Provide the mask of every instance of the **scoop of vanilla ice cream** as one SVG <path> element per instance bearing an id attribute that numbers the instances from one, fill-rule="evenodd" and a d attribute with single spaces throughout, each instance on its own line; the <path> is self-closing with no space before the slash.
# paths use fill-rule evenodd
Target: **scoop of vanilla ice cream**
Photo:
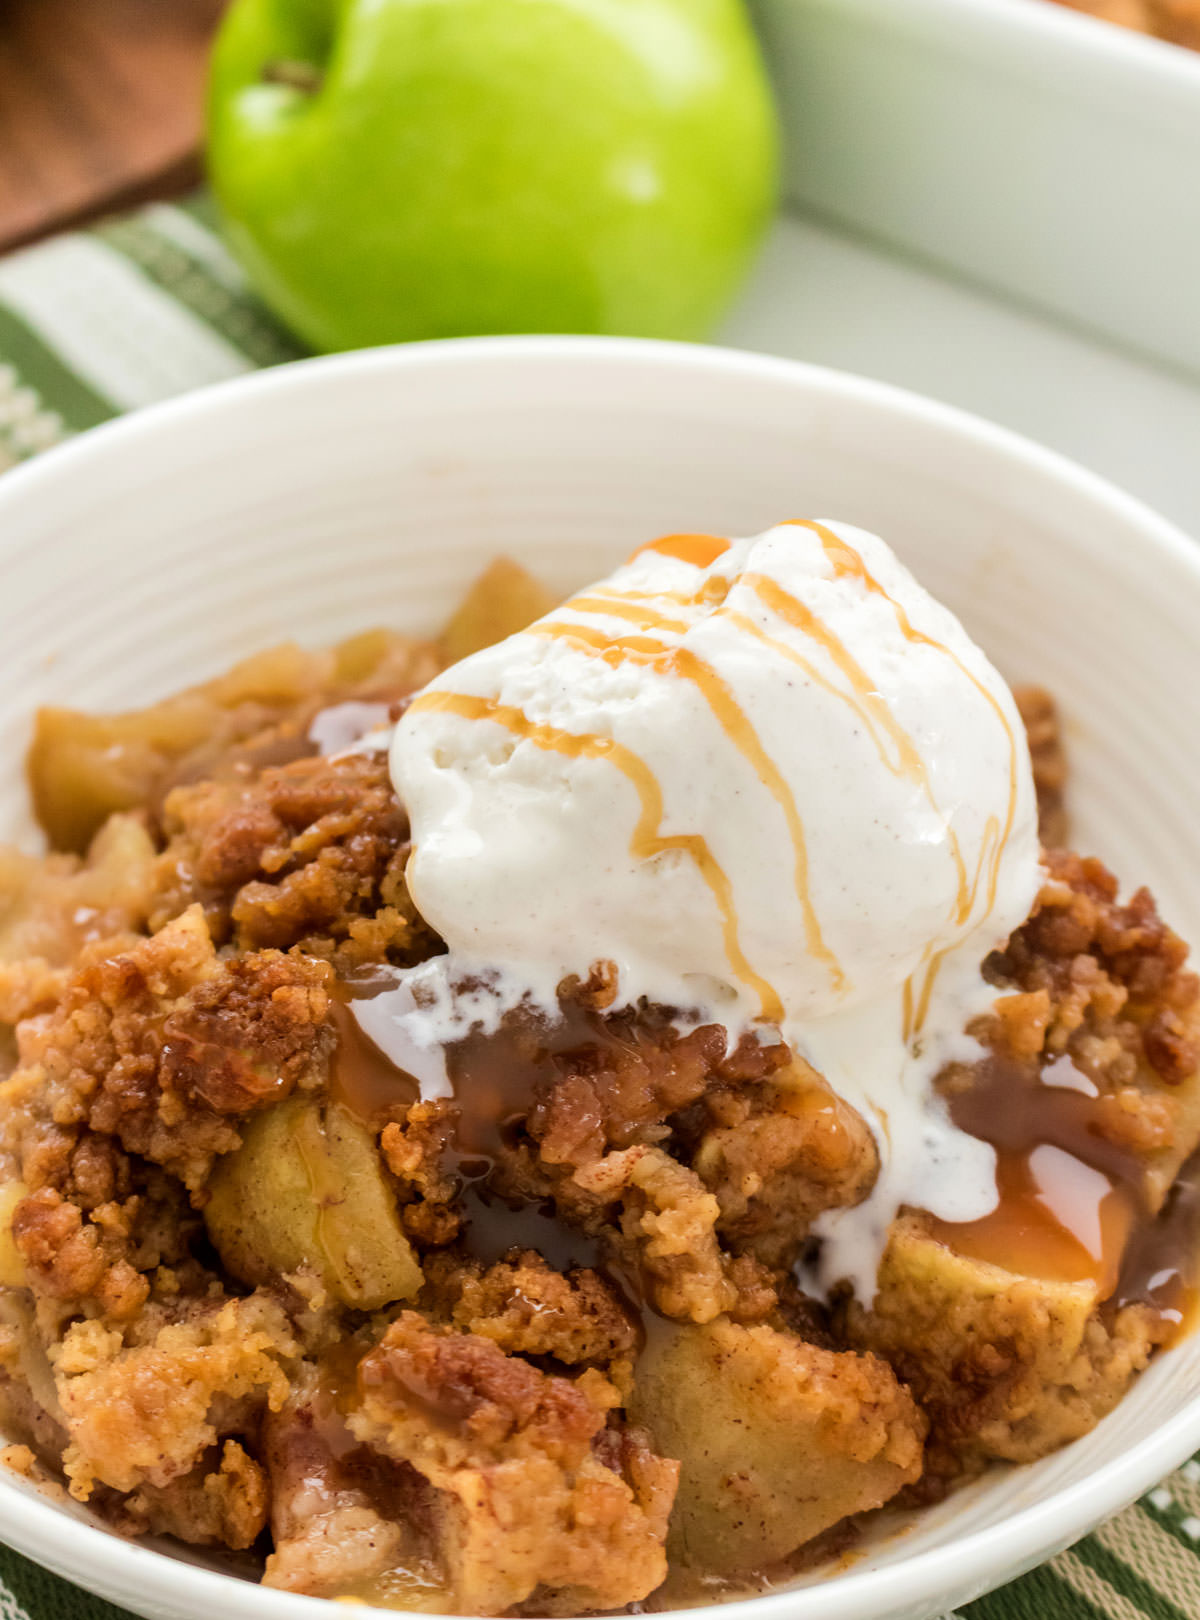
<path id="1" fill-rule="evenodd" d="M 950 613 L 930 598 L 880 539 L 840 524 L 786 524 L 746 541 L 669 536 L 524 631 L 459 663 L 432 682 L 401 719 L 391 754 L 394 781 L 411 819 L 415 849 L 407 871 L 412 899 L 456 955 L 519 973 L 541 990 L 603 958 L 617 964 L 622 1000 L 645 996 L 683 1009 L 720 1001 L 753 1019 L 811 1021 L 874 996 L 982 929 L 984 951 L 1027 915 L 1037 858 L 1035 797 L 1021 723 L 1006 685 Z"/>
<path id="2" fill-rule="evenodd" d="M 395 730 L 391 774 L 410 817 L 414 847 L 406 875 L 414 904 L 448 943 L 451 962 L 550 1008 L 559 981 L 602 960 L 616 965 L 619 1003 L 645 998 L 739 1029 L 780 1030 L 874 1125 L 884 1164 L 869 1211 L 828 1229 L 829 1266 L 869 1295 L 882 1231 L 915 1180 L 941 1184 L 917 1200 L 952 1219 L 985 1213 L 996 1201 L 991 1150 L 953 1130 L 930 1096 L 933 1066 L 962 1051 L 964 1022 L 988 1000 L 978 965 L 1029 914 L 1039 878 L 1036 803 L 1024 731 L 1008 688 L 953 615 L 927 595 L 881 539 L 841 523 L 798 522 L 733 542 L 700 535 L 667 536 L 518 635 L 450 667 L 417 696 Z"/>

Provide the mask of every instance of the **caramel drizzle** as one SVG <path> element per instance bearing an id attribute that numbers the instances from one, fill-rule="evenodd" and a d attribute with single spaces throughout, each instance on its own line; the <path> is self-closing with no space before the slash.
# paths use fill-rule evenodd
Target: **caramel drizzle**
<path id="1" fill-rule="evenodd" d="M 848 706 L 862 723 L 886 769 L 919 784 L 933 812 L 942 819 L 956 871 L 957 889 L 955 920 L 960 927 L 968 920 L 977 899 L 982 863 L 973 882 L 969 879 L 958 834 L 938 805 L 918 747 L 875 688 L 871 678 L 842 642 L 809 608 L 767 576 L 753 573 L 742 575 L 742 580 L 776 615 L 817 643 L 828 655 L 850 687 L 848 692 L 823 676 L 810 660 L 773 636 L 745 614 L 722 604 L 715 611 L 771 650 L 799 666 L 813 682 Z M 690 625 L 635 604 L 660 597 L 685 605 L 700 605 L 715 581 L 710 580 L 699 593 L 653 593 L 602 587 L 567 604 L 570 609 L 625 618 L 633 623 L 686 633 Z M 985 827 L 984 850 L 995 834 L 991 822 Z M 884 738 L 894 745 L 895 760 L 890 755 Z M 925 1017 L 918 1011 L 916 1029 L 922 1027 Z M 928 1007 L 928 993 L 922 995 L 922 1006 Z"/>
<path id="2" fill-rule="evenodd" d="M 825 689 L 849 703 L 864 724 L 886 768 L 920 783 L 935 814 L 944 815 L 937 805 L 919 750 L 875 689 L 870 678 L 839 639 L 809 609 L 767 576 L 746 573 L 741 580 L 781 617 L 821 645 L 849 683 L 852 693 L 846 693 L 819 677 L 808 662 L 733 609 L 718 609 L 766 644 L 804 667 Z M 1010 786 L 1004 830 L 993 816 L 985 824 L 980 859 L 973 880 L 968 879 L 958 835 L 943 816 L 959 882 L 955 918 L 960 926 L 967 921 L 976 904 L 984 871 L 988 874 L 988 913 L 994 908 L 1001 860 L 1013 828 L 1018 788 L 1017 747 L 1013 729 L 996 698 L 948 646 L 914 627 L 905 612 L 868 570 L 860 554 L 825 525 L 812 520 L 789 520 L 791 526 L 807 528 L 817 536 L 836 577 L 853 577 L 891 606 L 902 634 L 911 644 L 928 646 L 949 658 L 991 706 L 1007 735 L 1010 757 Z M 727 593 L 731 581 L 709 579 L 698 592 L 652 592 L 599 587 L 589 593 L 588 605 L 596 611 L 615 612 L 613 604 L 667 599 L 681 606 L 697 606 L 713 600 L 714 588 Z M 896 749 L 900 772 L 883 745 L 880 730 L 888 736 Z M 658 621 L 673 628 L 682 628 L 681 621 Z"/>
<path id="3" fill-rule="evenodd" d="M 713 616 L 725 618 L 775 652 L 800 667 L 812 681 L 847 706 L 864 725 L 885 767 L 895 774 L 906 774 L 915 778 L 925 776 L 918 752 L 873 688 L 869 678 L 855 665 L 865 689 L 848 692 L 823 675 L 809 659 L 762 628 L 746 614 L 725 605 L 731 580 L 710 578 L 699 592 L 643 591 L 602 586 L 592 587 L 587 596 L 571 599 L 563 605 L 567 609 L 624 618 L 634 623 L 685 633 L 697 622 L 669 618 L 634 604 L 650 601 L 668 601 L 681 606 L 716 605 Z M 898 734 L 898 761 L 891 760 L 877 724 L 880 719 L 891 734 Z M 860 696 L 872 700 L 864 705 Z M 824 630 L 814 618 L 812 624 Z M 841 642 L 834 643 L 845 653 Z"/>
<path id="4" fill-rule="evenodd" d="M 870 713 L 861 707 L 853 694 L 846 691 L 822 673 L 812 662 L 786 643 L 771 635 L 747 615 L 737 610 L 723 606 L 717 610 L 717 614 L 770 649 L 774 653 L 798 666 L 812 682 L 834 698 L 844 703 L 863 724 L 884 766 L 894 774 L 905 774 L 904 765 L 889 758 L 883 739 L 876 730 Z"/>
<path id="5" fill-rule="evenodd" d="M 934 985 L 941 965 L 946 955 L 944 951 L 935 954 L 928 967 L 917 1010 L 914 1033 L 920 1033 L 924 1027 L 927 1017 Z"/>
<path id="6" fill-rule="evenodd" d="M 777 765 L 763 746 L 753 726 L 723 679 L 689 648 L 673 646 L 649 636 L 612 637 L 594 628 L 562 621 L 542 620 L 529 627 L 527 633 L 562 640 L 583 652 L 593 654 L 613 668 L 630 661 L 688 681 L 697 688 L 730 741 L 747 760 L 779 806 L 788 825 L 795 856 L 794 881 L 804 920 L 806 944 L 811 955 L 826 966 L 836 990 L 845 990 L 847 982 L 840 964 L 825 942 L 809 889 L 809 869 L 806 834 L 794 797 Z M 589 600 L 585 597 L 566 603 L 567 610 L 576 610 Z M 621 603 L 625 614 L 645 612 Z M 665 624 L 657 615 L 648 615 L 658 626 Z"/>
<path id="7" fill-rule="evenodd" d="M 969 915 L 975 900 L 957 834 L 937 804 L 923 760 L 909 733 L 902 727 L 875 687 L 873 681 L 841 640 L 809 608 L 767 576 L 748 572 L 741 581 L 775 614 L 821 646 L 849 684 L 853 695 L 843 694 L 864 723 L 885 766 L 895 774 L 905 776 L 920 785 L 933 812 L 943 820 L 956 870 L 958 890 L 956 920 L 961 927 Z M 881 734 L 887 734 L 897 751 L 897 764 L 893 764 L 884 748 Z"/>
<path id="8" fill-rule="evenodd" d="M 707 568 L 729 549 L 730 542 L 727 538 L 705 533 L 681 533 L 662 536 L 639 547 L 630 555 L 629 562 L 648 552 L 652 552 L 686 562 L 700 569 Z"/>
<path id="9" fill-rule="evenodd" d="M 851 689 L 846 691 L 824 677 L 807 658 L 768 633 L 746 615 L 724 605 L 730 581 L 710 578 L 699 591 L 652 592 L 600 587 L 570 605 L 580 610 L 606 613 L 646 625 L 685 632 L 689 625 L 634 606 L 638 602 L 667 600 L 685 607 L 719 600 L 716 611 L 780 655 L 801 667 L 809 678 L 850 707 L 863 724 L 885 768 L 919 783 L 933 812 L 942 818 L 957 875 L 956 923 L 964 926 L 975 908 L 984 874 L 988 875 L 988 914 L 994 908 L 1001 860 L 1014 822 L 1018 782 L 1016 741 L 1011 726 L 997 700 L 949 647 L 914 627 L 904 610 L 868 571 L 861 555 L 826 526 L 810 520 L 794 520 L 794 526 L 809 528 L 817 536 L 836 577 L 856 577 L 865 588 L 883 597 L 892 608 L 903 636 L 912 644 L 927 645 L 949 658 L 991 705 L 1007 735 L 1010 753 L 1010 782 L 1007 814 L 1002 834 L 997 817 L 988 817 L 973 878 L 969 878 L 958 835 L 938 805 L 919 749 L 874 687 L 874 683 L 843 642 L 804 604 L 764 574 L 745 574 L 741 579 L 771 611 L 822 647 Z M 927 954 L 917 970 L 903 986 L 903 1022 L 906 1041 L 924 1027 L 943 953 Z M 725 548 L 696 560 L 696 567 L 708 566 Z M 885 745 L 885 736 L 896 750 L 894 761 Z M 914 982 L 924 968 L 919 996 Z M 673 555 L 684 554 L 670 549 L 671 536 L 663 548 Z"/>
<path id="10" fill-rule="evenodd" d="M 928 773 L 910 734 L 904 729 L 874 687 L 870 678 L 838 637 L 804 605 L 767 576 L 747 573 L 742 580 L 771 610 L 822 646 L 853 689 L 849 693 L 822 677 L 805 658 L 765 632 L 745 615 L 725 607 L 717 610 L 778 653 L 801 665 L 823 688 L 846 703 L 861 720 L 885 768 L 918 783 L 933 813 L 941 818 L 956 871 L 957 897 L 954 912 L 956 924 L 963 927 L 975 908 L 989 849 L 999 828 L 994 816 L 986 824 L 974 877 L 969 879 L 959 837 L 937 802 Z M 929 960 L 929 953 L 903 986 L 903 1039 L 907 1042 L 924 1028 L 937 975 L 945 953 L 940 951 Z M 897 758 L 893 761 L 885 747 L 883 733 L 895 744 Z M 913 983 L 922 968 L 926 970 L 918 997 Z M 994 881 L 987 909 L 994 903 Z"/>
<path id="11" fill-rule="evenodd" d="M 680 850 L 692 859 L 713 896 L 721 917 L 724 945 L 733 973 L 759 997 L 761 1018 L 776 1024 L 782 1019 L 782 1002 L 773 987 L 754 971 L 741 948 L 736 907 L 729 878 L 710 851 L 707 841 L 699 835 L 663 835 L 660 831 L 665 812 L 660 784 L 643 759 L 611 738 L 585 733 L 573 733 L 530 720 L 521 709 L 490 699 L 442 690 L 428 690 L 415 697 L 408 711 L 446 712 L 465 719 L 492 721 L 541 749 L 568 757 L 606 760 L 623 773 L 638 792 L 641 810 L 629 847 L 636 859 L 648 859 L 665 852 Z"/>
<path id="12" fill-rule="evenodd" d="M 655 600 L 669 600 L 681 606 L 701 605 L 714 599 L 713 587 L 720 587 L 720 603 L 713 616 L 722 617 L 781 657 L 797 665 L 813 683 L 847 706 L 863 725 L 885 767 L 894 775 L 906 776 L 921 783 L 936 814 L 942 815 L 933 799 L 926 771 L 915 745 L 876 692 L 869 678 L 842 645 L 814 617 L 811 622 L 830 638 L 821 642 L 829 650 L 838 649 L 855 669 L 857 678 L 848 676 L 855 690 L 847 691 L 825 676 L 811 660 L 767 631 L 747 615 L 724 604 L 730 581 L 710 579 L 699 593 L 672 591 L 652 592 L 595 587 L 585 596 L 564 603 L 565 608 L 623 618 L 635 624 L 686 633 L 696 622 L 671 619 L 634 604 Z M 958 872 L 961 900 L 966 891 L 965 868 L 956 832 L 947 828 Z M 896 745 L 897 759 L 890 757 L 883 733 L 887 733 Z"/>
<path id="13" fill-rule="evenodd" d="M 1009 747 L 1010 785 L 1005 825 L 997 838 L 997 818 L 988 818 L 981 852 L 980 871 L 986 866 L 984 855 L 990 842 L 992 850 L 988 882 L 988 914 L 994 908 L 1001 860 L 1010 837 L 1015 816 L 1019 779 L 1017 742 L 1011 725 L 996 697 L 963 663 L 949 647 L 913 626 L 902 606 L 894 600 L 868 570 L 860 554 L 825 526 L 811 520 L 793 520 L 794 526 L 805 527 L 817 535 L 837 577 L 856 577 L 866 589 L 879 596 L 893 609 L 900 632 L 910 644 L 927 646 L 949 658 L 992 708 L 1005 732 Z M 977 892 L 978 878 L 973 893 Z"/>
<path id="14" fill-rule="evenodd" d="M 641 607 L 622 596 L 614 595 L 610 597 L 597 591 L 569 599 L 559 611 L 590 613 L 623 619 L 630 623 L 649 629 L 686 634 L 693 626 L 694 621 L 669 618 L 652 609 Z M 531 629 L 538 629 L 536 623 Z"/>
<path id="15" fill-rule="evenodd" d="M 889 758 L 883 741 L 875 727 L 871 712 L 861 707 L 852 693 L 848 693 L 827 677 L 808 659 L 784 642 L 772 636 L 746 615 L 737 610 L 722 606 L 713 614 L 725 619 L 769 648 L 778 655 L 800 667 L 811 681 L 839 701 L 844 702 L 863 723 L 876 748 L 882 763 L 894 774 L 909 774 L 903 761 L 898 764 Z M 686 634 L 697 622 L 670 618 L 638 605 L 632 598 L 650 599 L 650 593 L 622 593 L 614 590 L 597 588 L 587 595 L 569 599 L 560 611 L 590 613 L 621 619 L 644 628 Z M 611 645 L 611 639 L 605 638 L 605 645 Z"/>
<path id="16" fill-rule="evenodd" d="M 916 974 L 910 974 L 904 981 L 902 996 L 902 1037 L 905 1044 L 909 1042 L 913 1033 L 914 1010 L 913 995 L 913 981 Z"/>
<path id="17" fill-rule="evenodd" d="M 709 606 L 716 607 L 724 602 L 734 581 L 721 574 L 708 577 L 698 590 L 663 589 L 645 590 L 597 585 L 589 588 L 589 599 L 604 599 L 606 612 L 611 602 L 666 602 L 685 607 Z M 562 606 L 574 606 L 573 600 Z"/>
<path id="18" fill-rule="evenodd" d="M 932 943 L 927 944 L 917 966 L 904 982 L 902 997 L 902 1037 L 906 1044 L 923 1029 L 927 1018 L 934 988 L 941 966 L 950 951 L 944 950 L 933 952 Z M 916 987 L 919 978 L 921 987 L 918 995 Z"/>
<path id="19" fill-rule="evenodd" d="M 909 734 L 899 725 L 867 675 L 845 647 L 811 612 L 763 575 L 745 575 L 744 583 L 759 582 L 785 599 L 786 607 L 775 601 L 768 602 L 780 616 L 807 633 L 824 647 L 853 688 L 849 693 L 821 674 L 814 664 L 790 646 L 771 635 L 747 615 L 721 604 L 714 615 L 725 618 L 779 655 L 798 665 L 813 682 L 847 705 L 863 723 L 886 769 L 922 783 L 929 793 L 928 777 L 919 753 Z M 730 581 L 710 579 L 699 592 L 622 590 L 601 586 L 564 604 L 568 610 L 623 618 L 644 627 L 686 633 L 696 622 L 674 619 L 635 604 L 653 600 L 668 600 L 683 606 L 703 605 L 712 598 L 710 587 L 720 586 L 724 603 Z M 951 832 L 961 882 L 965 887 L 965 874 L 956 836 Z M 881 732 L 886 732 L 896 746 L 897 761 L 890 759 Z M 756 592 L 767 601 L 765 589 Z"/>

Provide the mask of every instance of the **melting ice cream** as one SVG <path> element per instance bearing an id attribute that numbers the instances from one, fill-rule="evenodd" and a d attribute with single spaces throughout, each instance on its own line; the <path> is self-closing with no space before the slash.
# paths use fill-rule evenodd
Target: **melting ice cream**
<path id="1" fill-rule="evenodd" d="M 902 1201 L 955 1221 L 983 1215 L 996 1204 L 993 1150 L 952 1127 L 930 1085 L 945 1060 L 974 1052 L 964 1026 L 991 1000 L 979 964 L 1029 913 L 1039 881 L 1036 802 L 1024 734 L 1007 686 L 953 616 L 922 589 L 881 539 L 840 523 L 797 522 L 746 540 L 669 535 L 519 634 L 448 669 L 418 695 L 395 730 L 390 768 L 414 830 L 408 882 L 415 904 L 448 943 L 450 958 L 424 968 L 408 1015 L 375 1003 L 372 1016 L 404 1024 L 403 1038 L 420 1046 L 523 998 L 552 1009 L 558 982 L 603 960 L 615 968 L 620 1004 L 647 999 L 767 1041 L 786 1039 L 869 1121 L 880 1147 L 881 1173 L 866 1204 L 824 1217 L 820 1285 L 847 1276 L 869 1298 L 884 1230 Z M 455 1000 L 454 980 L 477 987 L 466 1003 Z"/>

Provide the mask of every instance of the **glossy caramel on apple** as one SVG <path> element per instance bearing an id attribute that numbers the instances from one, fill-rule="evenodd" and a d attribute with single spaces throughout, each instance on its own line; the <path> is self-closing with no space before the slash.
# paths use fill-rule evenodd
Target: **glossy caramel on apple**
<path id="1" fill-rule="evenodd" d="M 547 1083 L 555 1079 L 557 1057 L 587 1047 L 599 1050 L 620 1038 L 598 1015 L 565 1002 L 562 1019 L 551 1026 L 532 1014 L 511 1016 L 494 1036 L 472 1035 L 445 1048 L 446 1073 L 453 1089 L 454 1129 L 443 1160 L 446 1169 L 459 1180 L 466 1217 L 464 1241 L 468 1253 L 489 1264 L 514 1248 L 535 1249 L 556 1269 L 597 1265 L 601 1246 L 585 1234 L 557 1220 L 550 1199 L 530 1199 L 515 1193 L 504 1174 L 504 1161 L 518 1141 L 524 1121 Z M 361 1029 L 353 1015 L 352 1002 L 376 996 L 395 985 L 394 974 L 384 970 L 338 984 L 333 1013 L 338 1039 L 331 1080 L 331 1095 L 375 1129 L 420 1098 L 416 1079 L 394 1064 Z"/>
<path id="2" fill-rule="evenodd" d="M 1167 1328 L 1168 1343 L 1196 1329 L 1200 1301 L 1200 1153 L 1196 1153 L 1185 1163 L 1157 1219 L 1136 1227 L 1122 1259 L 1119 1275 L 1112 1299 L 1113 1309 L 1138 1303 L 1151 1307 Z"/>
<path id="3" fill-rule="evenodd" d="M 332 1099 L 344 1105 L 367 1126 L 376 1127 L 420 1098 L 417 1080 L 393 1063 L 362 1029 L 353 1012 L 353 1002 L 370 999 L 395 987 L 395 974 L 389 969 L 376 969 L 335 984 L 331 1001 L 331 1018 L 338 1041 L 331 1069 L 329 1088 Z"/>
<path id="4" fill-rule="evenodd" d="M 1161 1213 L 1149 1208 L 1143 1158 L 1106 1131 L 1096 1086 L 1064 1056 L 1037 1074 L 1001 1054 L 991 1054 L 970 1070 L 963 1084 L 950 1084 L 948 1102 L 954 1123 L 996 1148 L 999 1202 L 994 1213 L 968 1223 L 931 1222 L 933 1234 L 960 1253 L 1017 1273 L 1061 1283 L 1090 1283 L 1115 1307 L 1138 1301 L 1160 1313 L 1168 1327 L 1183 1326 L 1194 1292 L 1200 1249 L 1200 1156 L 1188 1162 Z"/>

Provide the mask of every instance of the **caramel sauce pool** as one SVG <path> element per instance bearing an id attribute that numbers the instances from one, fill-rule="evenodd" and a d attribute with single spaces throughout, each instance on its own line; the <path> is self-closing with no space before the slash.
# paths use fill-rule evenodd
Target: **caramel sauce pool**
<path id="1" fill-rule="evenodd" d="M 1064 1057 L 1038 1073 L 995 1053 L 969 1071 L 969 1083 L 948 1092 L 948 1110 L 957 1127 L 993 1146 L 997 1155 L 998 1208 L 980 1219 L 959 1224 L 927 1217 L 930 1233 L 963 1256 L 1056 1284 L 1089 1284 L 1115 1308 L 1139 1301 L 1149 1306 L 1178 1334 L 1191 1326 L 1200 1300 L 1200 1151 L 1184 1166 L 1161 1211 L 1148 1208 L 1141 1157 L 1100 1130 L 1096 1087 Z M 489 1265 L 514 1248 L 535 1248 L 555 1268 L 595 1267 L 634 1299 L 645 1330 L 651 1326 L 637 1289 L 615 1276 L 604 1244 L 558 1219 L 549 1199 L 531 1201 L 507 1184 L 503 1169 L 520 1137 L 524 1119 L 557 1073 L 557 1057 L 618 1044 L 621 1032 L 595 1013 L 570 1005 L 554 1026 L 518 1021 L 492 1037 L 470 1036 L 447 1049 L 446 1060 L 458 1116 L 445 1164 L 460 1182 L 467 1218 L 462 1241 L 467 1253 Z M 338 984 L 332 1011 L 339 1041 L 330 1093 L 367 1124 L 376 1126 L 420 1097 L 416 1080 L 393 1063 L 362 1030 L 353 1014 L 352 1002 L 378 994 L 395 983 L 389 971 Z"/>
<path id="2" fill-rule="evenodd" d="M 1092 1285 L 1111 1310 L 1141 1302 L 1159 1317 L 1169 1340 L 1192 1325 L 1200 1266 L 1200 1151 L 1185 1164 L 1160 1211 L 1150 1208 L 1142 1157 L 1101 1130 L 1098 1089 L 1063 1056 L 1035 1076 L 1025 1067 L 994 1053 L 971 1071 L 971 1082 L 947 1095 L 953 1123 L 994 1146 L 997 1156 L 998 1206 L 992 1213 L 972 1222 L 951 1223 L 930 1218 L 931 1233 L 962 1255 L 1052 1283 Z"/>
<path id="3" fill-rule="evenodd" d="M 453 1136 L 442 1159 L 446 1169 L 459 1180 L 467 1217 L 462 1241 L 467 1253 L 489 1265 L 514 1248 L 535 1249 L 557 1270 L 594 1266 L 607 1272 L 601 1243 L 558 1219 L 549 1200 L 530 1200 L 505 1184 L 504 1165 L 516 1144 L 526 1115 L 536 1103 L 540 1084 L 555 1077 L 555 1056 L 587 1046 L 602 1047 L 616 1040 L 598 1016 L 571 1007 L 555 1026 L 520 1024 L 487 1038 L 474 1034 L 446 1048 L 445 1057 L 457 1115 Z M 419 1099 L 418 1081 L 394 1064 L 361 1029 L 353 1013 L 353 1001 L 370 998 L 394 986 L 394 977 L 385 972 L 341 982 L 336 988 L 332 1014 L 339 1038 L 330 1094 L 365 1123 L 374 1127 Z"/>

